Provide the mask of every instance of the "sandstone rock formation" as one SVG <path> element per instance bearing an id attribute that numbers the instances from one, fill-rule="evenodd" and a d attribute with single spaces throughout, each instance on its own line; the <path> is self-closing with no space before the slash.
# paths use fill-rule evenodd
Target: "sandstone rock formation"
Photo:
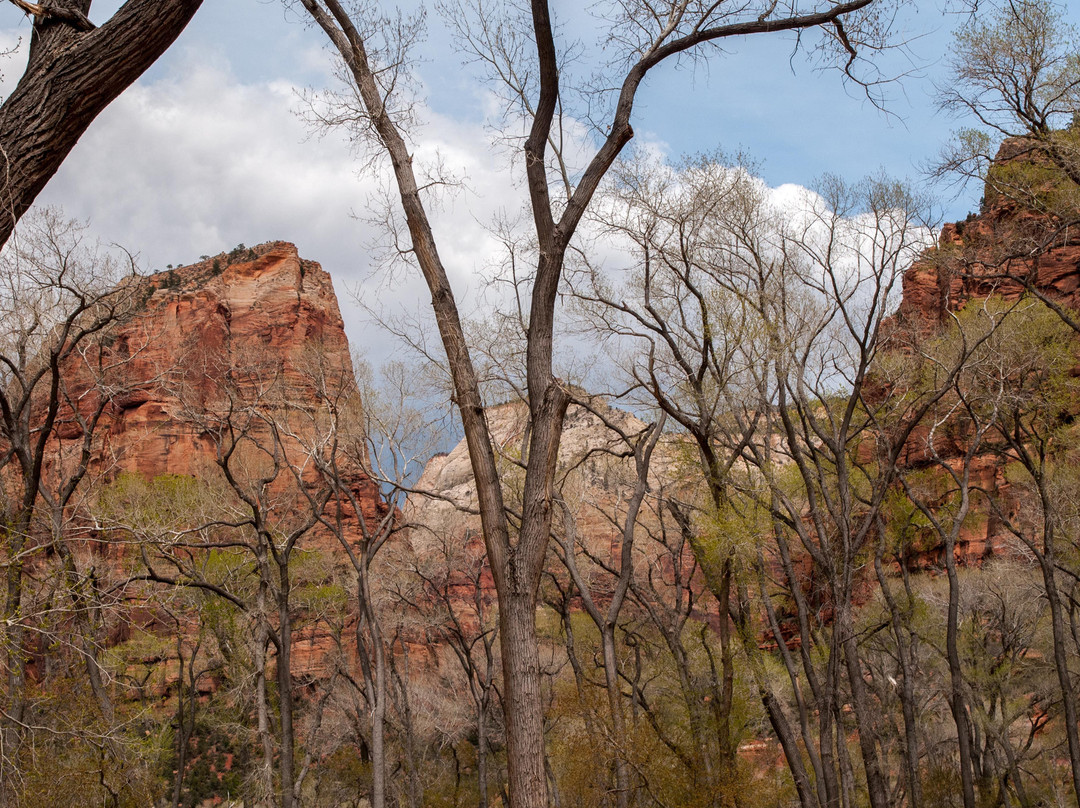
<path id="1" fill-rule="evenodd" d="M 1080 309 L 1080 229 L 1065 227 L 1025 205 L 1023 199 L 995 189 L 995 182 L 986 182 L 980 214 L 970 214 L 965 221 L 948 224 L 943 227 L 937 248 L 930 251 L 906 272 L 903 281 L 903 298 L 898 311 L 900 321 L 924 329 L 940 326 L 947 311 L 957 311 L 969 301 L 995 295 L 1010 301 L 1024 295 L 1027 284 L 1070 309 Z M 1012 139 L 1003 143 L 995 160 L 995 169 L 1011 166 L 1032 165 L 1046 173 L 1045 185 L 1052 186 L 1059 175 L 1046 165 L 1046 160 L 1024 140 Z"/>
<path id="2" fill-rule="evenodd" d="M 580 530 L 592 549 L 603 552 L 610 561 L 620 541 L 618 528 L 605 514 L 614 515 L 633 487 L 633 463 L 624 457 L 627 447 L 622 437 L 586 408 L 572 404 L 567 413 L 560 448 L 560 471 L 557 477 L 557 496 L 564 499 L 576 516 Z M 480 533 L 476 491 L 466 443 L 463 439 L 450 453 L 431 458 L 416 486 L 418 493 L 410 497 L 405 511 L 406 523 L 422 525 L 427 533 L 463 535 Z M 505 461 L 503 465 L 509 507 L 514 508 L 516 470 L 513 462 L 522 452 L 528 410 L 521 401 L 488 408 L 487 416 L 492 437 Z M 621 431 L 632 437 L 641 434 L 647 425 L 630 413 L 610 406 L 595 398 L 592 404 Z M 661 447 L 654 456 L 651 478 L 656 479 L 671 471 L 674 458 Z M 413 537 L 414 544 L 423 545 L 424 538 L 419 534 Z M 436 497 L 423 496 L 425 491 L 434 492 Z"/>
<path id="3" fill-rule="evenodd" d="M 303 470 L 305 480 L 315 479 L 309 453 L 320 450 L 317 433 L 330 400 L 343 409 L 360 405 L 347 336 L 330 277 L 317 263 L 300 258 L 293 243 L 273 242 L 249 249 L 241 248 L 193 264 L 130 280 L 134 312 L 109 334 L 100 353 L 67 370 L 67 383 L 75 406 L 92 410 L 102 394 L 110 397 L 95 430 L 89 490 L 103 491 L 122 474 L 136 474 L 149 481 L 164 475 L 198 478 L 217 488 L 226 487 L 216 463 L 235 411 L 251 406 L 267 421 L 238 416 L 233 423 L 270 447 L 268 420 L 286 427 L 277 437 L 285 461 Z M 338 455 L 338 469 L 369 525 L 387 513 L 387 506 L 369 473 L 362 438 L 352 435 L 350 455 Z M 327 673 L 327 658 L 335 650 L 325 626 L 314 622 L 297 631 L 292 649 L 295 675 L 319 677 Z M 62 477 L 63 465 L 77 462 L 83 430 L 70 405 L 59 418 L 46 476 Z M 109 628 L 109 645 L 125 642 L 134 630 L 167 637 L 174 625 L 152 606 L 130 608 L 124 621 Z M 137 556 L 130 543 L 109 541 L 82 546 L 87 568 L 102 565 L 98 553 L 109 557 L 113 577 L 123 577 Z M 352 569 L 337 538 L 318 525 L 297 546 L 321 553 L 321 568 Z M 163 666 L 164 673 L 151 679 L 159 691 L 168 690 L 179 671 L 171 650 L 144 662 L 146 667 Z M 361 535 L 356 513 L 345 507 L 342 520 L 346 537 Z M 291 472 L 282 472 L 270 486 L 295 487 Z M 111 371 L 91 379 L 87 367 L 99 361 Z M 282 496 L 279 507 L 287 520 L 291 499 Z M 192 634 L 197 622 L 184 617 Z"/>
<path id="4" fill-rule="evenodd" d="M 594 396 L 588 406 L 571 405 L 567 411 L 555 481 L 555 508 L 552 529 L 556 537 L 549 545 L 548 583 L 562 582 L 547 594 L 558 599 L 558 590 L 572 592 L 567 571 L 554 555 L 563 553 L 558 537 L 569 537 L 593 600 L 603 609 L 611 599 L 622 563 L 623 527 L 629 501 L 638 479 L 626 439 L 640 440 L 648 427 L 641 419 Z M 403 510 L 413 551 L 419 559 L 441 557 L 448 542 L 458 547 L 458 566 L 481 570 L 481 576 L 455 576 L 452 593 L 465 612 L 479 585 L 487 602 L 494 601 L 494 585 L 483 563 L 484 551 L 476 491 L 467 448 L 464 439 L 448 453 L 430 460 Z M 673 565 L 679 564 L 684 585 L 692 581 L 697 593 L 704 587 L 689 547 L 677 540 L 678 529 L 662 504 L 661 497 L 675 497 L 684 501 L 694 495 L 684 481 L 697 479 L 680 467 L 694 451 L 676 436 L 665 436 L 654 451 L 649 471 L 650 488 L 638 516 L 633 549 L 634 574 L 646 589 L 663 590 L 672 577 Z M 520 495 L 523 473 L 515 463 L 524 448 L 528 410 L 522 401 L 487 408 L 487 419 L 502 465 L 506 504 L 512 514 L 521 512 Z M 583 609 L 578 595 L 572 595 L 568 605 L 575 610 Z"/>
<path id="5" fill-rule="evenodd" d="M 618 489 L 627 482 L 622 462 L 612 464 L 613 455 L 626 451 L 625 443 L 617 433 L 607 428 L 599 418 L 581 406 L 573 405 L 568 410 L 560 447 L 560 462 L 565 474 L 572 465 L 575 495 L 566 490 L 565 494 L 599 505 L 601 500 L 609 501 L 620 493 Z M 418 491 L 432 491 L 439 495 L 435 499 L 418 494 L 410 497 L 405 515 L 408 523 L 421 524 L 432 530 L 459 532 L 468 529 L 479 531 L 479 516 L 472 513 L 477 507 L 477 497 L 467 447 L 463 439 L 448 454 L 438 455 L 430 460 L 416 486 Z M 513 502 L 513 458 L 521 456 L 527 419 L 527 409 L 521 401 L 488 408 L 487 417 L 492 438 L 506 462 L 509 501 Z M 637 435 L 647 426 L 630 413 L 606 405 L 597 400 L 596 404 L 621 429 L 629 435 Z"/>
<path id="6" fill-rule="evenodd" d="M 136 313 L 110 337 L 107 356 L 115 365 L 112 398 L 96 431 L 95 465 L 106 478 L 130 471 L 151 478 L 164 474 L 202 476 L 214 465 L 217 451 L 208 420 L 220 415 L 228 396 L 263 395 L 269 408 L 313 412 L 324 404 L 326 374 L 332 371 L 337 389 L 356 395 L 350 351 L 331 278 L 317 263 L 300 258 L 293 243 L 272 242 L 134 280 Z M 379 498 L 377 487 L 362 468 L 345 469 L 369 519 L 377 515 Z M 80 428 L 74 420 L 61 418 L 57 431 L 61 441 L 79 438 Z M 267 391 L 273 385 L 273 400 Z"/>
<path id="7" fill-rule="evenodd" d="M 1046 200 L 1060 195 L 1061 173 L 1052 167 L 1036 145 L 1018 138 L 1004 141 L 991 168 L 992 179 L 986 183 L 980 213 L 943 227 L 938 244 L 905 273 L 896 324 L 909 336 L 900 338 L 919 340 L 939 333 L 949 324 L 949 316 L 970 303 L 994 296 L 1009 304 L 1036 291 L 1067 314 L 1080 311 L 1080 229 L 1063 226 L 1061 220 L 1048 213 Z M 958 539 L 957 559 L 971 566 L 993 556 L 1012 556 L 1018 552 L 1018 543 L 983 499 L 977 502 Z M 967 450 L 969 435 L 962 425 L 936 429 L 932 454 L 929 447 L 930 429 L 920 424 L 907 443 L 901 462 L 910 469 L 929 465 L 933 453 L 956 466 Z M 971 485 L 1007 503 L 1011 520 L 1022 506 L 1006 477 L 1006 457 L 987 451 L 971 460 Z M 1017 184 L 1017 194 L 1010 194 L 1000 174 L 1001 170 L 1026 171 L 1035 179 L 1035 194 L 1027 185 Z M 924 561 L 932 564 L 937 550 L 928 546 Z M 1027 201 L 1044 208 L 1037 211 Z"/>

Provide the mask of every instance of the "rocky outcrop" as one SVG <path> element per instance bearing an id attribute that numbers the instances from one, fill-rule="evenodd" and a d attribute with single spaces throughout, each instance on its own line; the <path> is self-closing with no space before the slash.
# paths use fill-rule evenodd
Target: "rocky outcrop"
<path id="1" fill-rule="evenodd" d="M 1009 304 L 1035 291 L 1067 314 L 1080 311 L 1080 230 L 1065 223 L 1076 211 L 1066 206 L 1076 195 L 1066 196 L 1061 185 L 1069 183 L 1036 143 L 1013 138 L 1002 143 L 986 184 L 980 212 L 943 228 L 938 243 L 907 271 L 903 280 L 903 296 L 896 319 L 901 350 L 939 333 L 949 322 L 948 314 L 958 312 L 971 302 L 995 297 Z M 978 495 L 957 540 L 957 557 L 962 562 L 974 566 L 991 557 L 1023 555 L 1022 549 L 983 496 Z M 929 466 L 933 454 L 958 468 L 970 444 L 970 425 L 954 418 L 932 432 L 926 424 L 915 428 L 899 461 L 909 469 Z M 971 459 L 971 487 L 996 498 L 1015 522 L 1025 505 L 1007 477 L 1008 453 L 989 449 Z M 937 565 L 940 552 L 932 535 L 926 543 L 920 564 Z M 1076 401 L 1075 412 L 1080 413 L 1080 401 Z"/>
<path id="2" fill-rule="evenodd" d="M 339 409 L 339 423 L 358 414 L 360 404 L 347 337 L 330 276 L 317 263 L 300 258 L 293 243 L 273 242 L 249 249 L 241 248 L 193 264 L 126 281 L 127 315 L 99 344 L 98 352 L 79 357 L 64 373 L 70 402 L 60 414 L 44 476 L 56 481 L 78 460 L 86 418 L 106 401 L 94 431 L 87 490 L 104 490 L 122 474 L 137 474 L 149 481 L 166 474 L 209 480 L 214 489 L 227 488 L 217 463 L 220 451 L 241 431 L 268 448 L 277 445 L 288 464 L 303 470 L 305 481 L 315 479 L 310 453 L 325 450 L 316 438 L 331 404 Z M 387 506 L 370 475 L 362 438 L 354 433 L 349 441 L 350 454 L 338 454 L 338 469 L 369 525 L 387 513 Z M 336 647 L 323 624 L 299 620 L 293 651 L 295 675 L 317 677 L 326 674 Z M 124 643 L 135 633 L 168 636 L 175 624 L 149 605 L 130 610 L 122 624 L 109 627 L 109 645 Z M 321 553 L 320 569 L 351 568 L 338 539 L 318 525 L 300 540 L 299 549 Z M 117 575 L 129 568 L 133 552 L 129 542 L 95 541 L 80 544 L 87 568 L 100 567 L 102 554 Z M 281 521 L 305 507 L 291 472 L 283 471 L 269 485 Z M 158 690 L 170 687 L 179 668 L 168 648 L 141 665 L 147 669 L 163 665 L 164 674 L 153 679 Z M 361 535 L 357 514 L 347 507 L 342 512 L 345 537 Z M 276 445 L 270 436 L 270 421 L 277 423 Z"/>
<path id="3" fill-rule="evenodd" d="M 576 549 L 577 562 L 595 603 L 603 610 L 611 600 L 622 564 L 623 530 L 628 504 L 638 480 L 626 437 L 633 441 L 642 439 L 648 425 L 634 415 L 593 396 L 588 407 L 574 404 L 567 409 L 554 486 L 553 535 L 541 599 L 557 609 L 584 610 L 565 568 L 554 556 L 563 554 L 559 541 L 566 538 Z M 472 571 L 472 575 L 451 575 L 450 595 L 463 615 L 471 612 L 469 604 L 478 593 L 490 604 L 494 601 L 494 584 L 483 560 L 484 550 L 476 489 L 465 441 L 429 461 L 404 510 L 412 551 L 418 559 L 439 562 L 449 545 L 456 548 L 456 567 Z M 697 497 L 691 481 L 698 478 L 681 466 L 695 454 L 685 441 L 673 435 L 663 437 L 653 453 L 649 473 L 649 490 L 638 515 L 633 546 L 633 569 L 643 593 L 672 597 L 675 564 L 680 567 L 680 586 L 692 586 L 698 594 L 704 585 L 689 546 L 683 542 L 679 528 L 662 503 L 671 497 L 684 503 Z M 523 401 L 488 407 L 486 417 L 502 470 L 504 495 L 510 513 L 520 513 L 523 472 L 517 462 L 525 448 L 528 411 Z"/>
<path id="4" fill-rule="evenodd" d="M 349 346 L 330 276 L 316 263 L 300 258 L 293 243 L 273 242 L 250 249 L 239 249 L 190 265 L 127 281 L 132 287 L 132 315 L 108 337 L 102 361 L 112 369 L 102 378 L 111 397 L 95 432 L 94 469 L 107 479 L 125 471 L 152 478 L 165 474 L 206 476 L 215 464 L 219 444 L 214 435 L 237 406 L 257 399 L 266 410 L 297 421 L 297 414 L 310 415 L 325 404 L 328 375 L 338 395 L 357 397 Z M 375 518 L 380 502 L 377 487 L 363 470 L 365 458 L 344 468 L 369 518 Z M 61 416 L 57 431 L 59 442 L 71 445 L 81 437 L 81 426 L 69 413 Z M 101 390 L 88 390 L 74 397 L 90 409 Z M 71 377 L 86 376 L 85 368 L 72 368 Z"/>
<path id="5" fill-rule="evenodd" d="M 602 419 L 582 406 L 572 405 L 568 410 L 562 434 L 556 496 L 566 502 L 574 515 L 577 529 L 591 551 L 600 552 L 606 562 L 615 562 L 621 540 L 617 524 L 611 521 L 634 488 L 633 462 L 625 456 L 628 446 L 618 432 L 606 426 Z M 418 493 L 410 497 L 404 513 L 408 524 L 423 525 L 424 531 L 411 539 L 422 550 L 425 535 L 480 535 L 477 495 L 466 443 L 464 439 L 448 453 L 431 458 L 415 487 Z M 524 474 L 514 466 L 514 460 L 522 455 L 528 411 L 523 402 L 514 402 L 487 408 L 489 431 L 503 461 L 504 485 L 509 506 L 514 509 L 515 483 Z M 591 404 L 613 425 L 630 437 L 639 436 L 647 425 L 632 414 L 610 406 L 595 397 Z M 661 446 L 654 455 L 650 478 L 656 480 L 673 475 L 674 453 Z"/>
<path id="6" fill-rule="evenodd" d="M 996 295 L 1009 302 L 1018 298 L 1031 286 L 1069 309 L 1080 310 L 1080 228 L 1064 226 L 1060 218 L 1032 208 L 1031 204 L 1050 211 L 1060 192 L 1061 174 L 1052 167 L 1037 146 L 1016 138 L 1002 143 L 984 191 L 980 214 L 970 214 L 965 221 L 944 225 L 937 248 L 931 250 L 904 274 L 903 297 L 898 313 L 900 321 L 925 332 L 940 326 L 947 311 L 957 311 L 971 300 Z M 1011 183 L 1000 172 L 1025 168 L 1035 173 L 1035 193 L 1026 185 Z M 1009 193 L 1010 183 L 1018 186 L 1015 194 Z"/>
<path id="7" fill-rule="evenodd" d="M 626 444 L 616 432 L 606 427 L 599 417 L 580 406 L 572 405 L 567 412 L 560 447 L 560 465 L 564 471 L 574 466 L 565 495 L 597 505 L 617 496 L 625 484 L 626 464 L 623 458 L 613 463 L 613 455 L 626 451 Z M 429 461 L 416 487 L 418 492 L 435 492 L 437 497 L 427 497 L 421 493 L 410 497 L 405 513 L 408 523 L 421 524 L 433 531 L 479 530 L 479 517 L 473 513 L 479 505 L 467 445 L 463 439 L 447 454 L 437 455 Z M 506 491 L 513 498 L 513 459 L 522 455 L 528 411 L 523 402 L 513 402 L 488 408 L 486 414 L 491 437 L 505 461 L 503 465 L 510 481 Z M 641 433 L 647 426 L 630 413 L 603 404 L 597 398 L 595 406 L 603 407 L 604 415 L 630 436 Z"/>

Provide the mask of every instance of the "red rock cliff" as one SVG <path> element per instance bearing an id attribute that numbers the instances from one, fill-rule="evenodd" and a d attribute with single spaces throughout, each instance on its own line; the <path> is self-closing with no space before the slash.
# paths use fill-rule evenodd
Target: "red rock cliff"
<path id="1" fill-rule="evenodd" d="M 1012 195 L 989 182 L 985 185 L 981 213 L 969 215 L 966 221 L 947 224 L 942 230 L 938 245 L 908 270 L 903 279 L 903 297 L 898 316 L 902 322 L 923 329 L 938 327 L 946 311 L 955 311 L 971 300 L 996 295 L 1010 301 L 1022 296 L 1029 285 L 1069 308 L 1080 310 L 1080 228 L 1065 226 L 1023 204 L 1031 189 Z M 1053 186 L 1059 177 L 1037 150 L 1025 141 L 1015 139 L 1004 141 L 995 160 L 995 168 L 1026 165 L 1043 172 L 1046 186 Z M 1047 187 L 1045 196 L 1050 197 L 1055 188 Z"/>
<path id="2" fill-rule="evenodd" d="M 95 466 L 107 478 L 121 472 L 135 472 L 150 478 L 165 474 L 202 476 L 214 465 L 217 449 L 202 416 L 222 409 L 222 390 L 244 374 L 271 373 L 275 379 L 276 406 L 297 413 L 314 413 L 319 407 L 326 374 L 317 373 L 314 366 L 333 369 L 338 387 L 357 395 L 349 346 L 331 278 L 317 263 L 300 258 L 293 243 L 273 242 L 135 280 L 136 314 L 117 329 L 108 342 L 109 360 L 117 363 L 112 388 L 119 391 L 106 409 L 96 432 Z M 362 468 L 350 467 L 345 470 L 368 517 L 373 517 L 380 506 L 377 487 Z M 76 422 L 62 419 L 58 431 L 62 454 L 77 441 L 81 430 Z M 243 398 L 245 391 L 242 380 L 233 392 Z"/>
<path id="3" fill-rule="evenodd" d="M 1003 142 L 990 172 L 1027 169 L 1034 185 L 1015 184 L 1016 193 L 1010 193 L 1008 175 L 999 174 L 986 184 L 980 213 L 944 227 L 937 247 L 930 250 L 906 272 L 903 282 L 903 296 L 896 319 L 900 329 L 916 340 L 939 332 L 946 322 L 946 313 L 958 311 L 970 302 L 993 296 L 1012 302 L 1034 290 L 1067 313 L 1080 312 L 1080 228 L 1064 226 L 1062 218 L 1048 214 L 1054 196 L 1061 197 L 1062 184 L 1067 182 L 1030 141 L 1014 139 Z M 963 563 L 976 564 L 994 555 L 1013 555 L 1018 544 L 985 502 L 978 502 L 959 538 L 956 554 Z M 1011 493 L 1002 455 L 986 451 L 972 460 L 972 485 L 1003 498 L 1014 520 L 1021 505 Z M 938 456 L 958 465 L 967 448 L 965 427 L 937 429 L 934 448 Z M 909 440 L 900 462 L 911 469 L 930 463 L 929 427 L 918 427 Z M 931 564 L 939 551 L 930 547 L 926 553 Z M 1075 210 L 1066 209 L 1067 218 L 1075 218 Z M 1076 401 L 1074 411 L 1080 413 L 1080 401 Z"/>

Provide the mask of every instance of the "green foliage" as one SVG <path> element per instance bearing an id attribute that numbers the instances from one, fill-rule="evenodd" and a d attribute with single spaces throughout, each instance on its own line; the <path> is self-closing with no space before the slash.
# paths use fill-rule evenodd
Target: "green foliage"
<path id="1" fill-rule="evenodd" d="M 188 744 L 181 799 L 182 808 L 196 808 L 210 801 L 217 803 L 223 800 L 242 798 L 245 794 L 245 778 L 249 776 L 253 760 L 248 744 L 235 737 L 230 730 L 230 723 L 211 713 L 204 713 L 197 722 Z M 174 752 L 166 761 L 171 777 L 175 777 L 178 762 Z M 174 744 L 168 748 L 175 750 Z"/>
<path id="2" fill-rule="evenodd" d="M 1034 154 L 1020 158 L 1029 163 L 1053 163 L 1077 178 L 1075 114 L 1080 104 L 1080 38 L 1075 27 L 1065 24 L 1061 6 L 1053 0 L 1021 0 L 993 5 L 970 18 L 957 32 L 951 58 L 951 79 L 940 97 L 945 108 L 976 114 L 983 128 L 960 132 L 945 165 L 971 175 L 989 170 L 986 201 L 991 204 L 999 195 L 1007 195 L 1023 208 L 1035 208 L 1052 215 L 1063 210 L 1076 209 L 1075 188 L 1067 195 L 1075 198 L 1064 207 L 1054 198 L 1062 189 L 1058 177 L 1047 177 L 1040 168 L 1029 174 L 1025 168 L 991 167 L 994 140 L 1002 135 L 1025 138 L 1024 142 L 1013 141 L 1014 151 L 1025 146 Z"/>
<path id="3" fill-rule="evenodd" d="M 1020 208 L 1047 215 L 1071 218 L 1071 214 L 1080 207 L 1080 189 L 1060 168 L 1048 162 L 1045 154 L 1038 150 L 1031 159 L 994 163 L 987 171 L 984 195 L 985 205 L 990 206 L 1012 203 Z M 1077 135 L 1066 132 L 1056 133 L 1062 148 L 1073 151 L 1078 148 Z"/>
<path id="4" fill-rule="evenodd" d="M 167 474 L 148 480 L 142 475 L 134 472 L 123 472 L 99 493 L 96 511 L 106 523 L 130 529 L 143 535 L 161 536 L 191 529 L 225 514 L 220 499 L 203 481 L 191 476 Z"/>
<path id="5" fill-rule="evenodd" d="M 298 609 L 303 609 L 315 613 L 324 613 L 339 614 L 344 613 L 348 604 L 349 594 L 343 586 L 337 583 L 308 583 L 295 587 L 293 591 L 293 602 Z"/>
<path id="6" fill-rule="evenodd" d="M 729 558 L 740 570 L 751 567 L 761 544 L 770 539 L 772 531 L 772 520 L 769 511 L 762 503 L 767 500 L 759 493 L 751 496 L 736 494 L 731 496 L 717 508 L 712 509 L 704 520 L 694 544 L 695 555 L 705 571 L 707 578 L 718 578 L 721 567 Z"/>
<path id="7" fill-rule="evenodd" d="M 1035 300 L 1006 301 L 996 297 L 971 301 L 960 310 L 950 327 L 929 346 L 928 354 L 945 367 L 954 367 L 964 358 L 964 368 L 956 384 L 972 416 L 982 419 L 1013 417 L 1014 426 L 1043 433 L 1056 427 L 1075 405 L 1080 386 L 1071 371 L 1077 360 L 1077 347 L 1074 333 L 1049 306 Z M 955 417 L 950 425 L 955 429 L 964 429 L 966 421 Z"/>
<path id="8" fill-rule="evenodd" d="M 320 763 L 318 774 L 319 778 L 316 804 L 329 806 L 357 804 L 360 795 L 370 794 L 372 784 L 371 762 L 362 759 L 358 749 L 349 743 L 338 747 Z"/>
<path id="9" fill-rule="evenodd" d="M 144 808 L 165 791 L 167 782 L 162 773 L 169 733 L 155 722 L 147 722 L 135 706 L 124 706 L 117 727 L 106 726 L 83 676 L 54 678 L 48 684 L 48 689 L 35 694 L 40 715 L 63 715 L 63 721 L 53 729 L 38 725 L 20 748 L 18 760 L 12 761 L 20 775 L 15 784 L 14 805 L 38 808 L 81 808 L 88 805 L 108 805 L 120 808 Z"/>
<path id="10" fill-rule="evenodd" d="M 923 805 L 927 808 L 963 808 L 963 792 L 959 770 L 948 761 L 939 759 L 933 763 L 923 775 Z"/>

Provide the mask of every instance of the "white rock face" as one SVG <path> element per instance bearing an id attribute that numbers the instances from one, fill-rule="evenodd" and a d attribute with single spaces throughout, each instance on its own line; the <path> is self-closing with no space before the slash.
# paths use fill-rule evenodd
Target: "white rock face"
<path id="1" fill-rule="evenodd" d="M 626 457 L 629 449 L 624 439 L 598 416 L 583 407 L 575 405 L 569 408 L 562 437 L 556 491 L 574 513 L 585 542 L 596 548 L 609 547 L 618 540 L 618 531 L 608 516 L 618 516 L 635 483 L 633 459 Z M 417 484 L 417 489 L 434 493 L 438 498 L 421 495 L 411 496 L 404 510 L 409 523 L 421 526 L 421 530 L 412 532 L 415 549 L 422 554 L 425 535 L 480 535 L 479 516 L 466 512 L 477 508 L 477 495 L 466 443 L 463 439 L 450 453 L 432 458 Z M 504 488 L 509 506 L 515 508 L 516 491 L 520 490 L 523 473 L 515 462 L 521 455 L 525 433 L 527 410 L 523 403 L 515 402 L 488 409 L 487 415 L 490 429 L 504 475 Z M 639 436 L 648 426 L 630 413 L 596 401 L 595 406 L 609 422 L 630 437 Z M 655 453 L 653 477 L 671 473 L 674 451 L 662 444 Z"/>

